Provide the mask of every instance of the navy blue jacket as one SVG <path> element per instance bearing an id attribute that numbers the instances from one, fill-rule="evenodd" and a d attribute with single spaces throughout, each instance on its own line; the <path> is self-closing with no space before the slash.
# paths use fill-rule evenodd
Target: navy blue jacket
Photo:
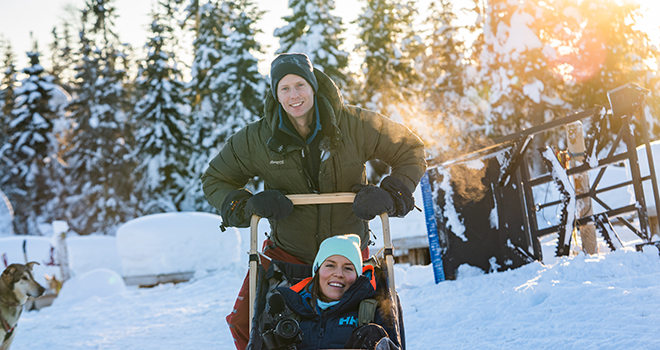
<path id="1" fill-rule="evenodd" d="M 324 311 L 319 309 L 316 305 L 311 305 L 313 301 L 310 292 L 311 283 L 307 284 L 303 289 L 298 292 L 290 288 L 278 288 L 287 305 L 292 311 L 300 316 L 300 327 L 303 333 L 303 342 L 296 345 L 298 350 L 335 349 L 343 348 L 352 333 L 358 326 L 358 313 L 360 302 L 368 298 L 376 298 L 377 293 L 369 277 L 361 274 L 345 293 L 338 304 Z M 380 307 L 376 312 L 373 322 L 382 326 L 395 344 L 399 345 L 399 339 L 390 318 L 385 317 L 384 311 Z"/>

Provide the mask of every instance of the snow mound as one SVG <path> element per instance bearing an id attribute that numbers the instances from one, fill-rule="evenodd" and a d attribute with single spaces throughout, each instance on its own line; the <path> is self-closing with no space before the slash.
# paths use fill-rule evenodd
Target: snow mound
<path id="1" fill-rule="evenodd" d="M 106 268 L 121 274 L 122 272 L 121 261 L 116 243 L 116 237 L 112 236 L 73 236 L 66 239 L 67 250 L 69 262 L 69 267 L 73 275 L 79 275 L 95 269 Z"/>
<path id="2" fill-rule="evenodd" d="M 104 268 L 100 268 L 88 272 L 68 280 L 64 283 L 57 297 L 53 303 L 59 306 L 64 306 L 82 302 L 93 297 L 98 297 L 103 298 L 126 292 L 126 286 L 122 278 L 117 272 Z"/>
<path id="3" fill-rule="evenodd" d="M 241 239 L 238 230 L 230 229 L 223 233 L 219 228 L 222 221 L 221 217 L 213 214 L 197 212 L 179 212 L 148 215 L 132 220 L 126 223 L 119 228 L 116 235 L 117 245 L 124 277 L 131 276 L 143 276 L 214 270 L 223 268 L 234 264 L 240 261 L 240 250 L 236 248 L 241 246 Z"/>

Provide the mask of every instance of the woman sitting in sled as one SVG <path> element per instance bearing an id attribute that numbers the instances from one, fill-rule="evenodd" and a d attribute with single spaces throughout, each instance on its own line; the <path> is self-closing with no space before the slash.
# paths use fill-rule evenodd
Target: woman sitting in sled
<path id="1" fill-rule="evenodd" d="M 378 278 L 373 265 L 363 266 L 359 236 L 352 234 L 327 238 L 320 246 L 312 267 L 312 276 L 305 279 L 289 288 L 279 287 L 269 297 L 263 313 L 259 318 L 259 332 L 263 341 L 263 349 L 338 349 L 342 348 L 355 349 L 405 349 L 402 324 L 396 320 L 387 287 L 383 278 Z"/>

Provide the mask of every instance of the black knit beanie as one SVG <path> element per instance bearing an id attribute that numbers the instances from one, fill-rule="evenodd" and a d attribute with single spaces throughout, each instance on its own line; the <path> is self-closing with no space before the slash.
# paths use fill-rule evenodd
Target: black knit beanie
<path id="1" fill-rule="evenodd" d="M 271 64 L 270 77 L 271 75 L 271 91 L 276 101 L 278 101 L 277 92 L 277 86 L 280 80 L 285 76 L 289 74 L 295 74 L 305 79 L 311 86 L 316 95 L 318 88 L 318 83 L 314 74 L 314 68 L 308 56 L 303 53 L 285 53 L 277 56 Z"/>

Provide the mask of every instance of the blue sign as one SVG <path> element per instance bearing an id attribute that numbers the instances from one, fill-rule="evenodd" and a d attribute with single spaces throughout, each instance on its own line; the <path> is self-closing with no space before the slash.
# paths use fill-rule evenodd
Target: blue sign
<path id="1" fill-rule="evenodd" d="M 435 217 L 432 190 L 430 184 L 428 172 L 421 178 L 422 193 L 424 205 L 424 210 L 429 243 L 429 247 L 430 255 L 433 266 L 435 281 L 436 284 L 445 280 L 445 277 L 442 258 L 442 251 L 440 245 Z"/>

